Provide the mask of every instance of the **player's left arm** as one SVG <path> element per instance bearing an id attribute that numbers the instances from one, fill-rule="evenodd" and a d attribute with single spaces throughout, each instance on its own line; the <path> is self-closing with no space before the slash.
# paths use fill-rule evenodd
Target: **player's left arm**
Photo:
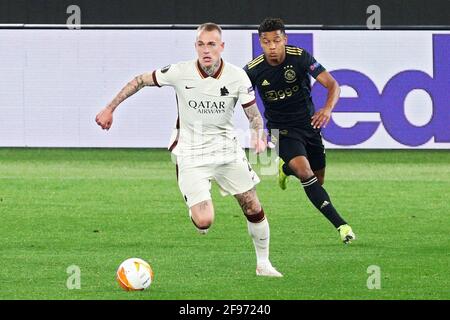
<path id="1" fill-rule="evenodd" d="M 251 136 L 251 147 L 254 148 L 256 153 L 264 152 L 266 148 L 266 144 L 264 134 L 264 127 L 263 120 L 256 103 L 254 103 L 249 106 L 244 108 L 244 111 L 248 119 L 250 124 Z"/>
<path id="2" fill-rule="evenodd" d="M 241 69 L 241 86 L 239 89 L 239 100 L 249 121 L 250 125 L 251 137 L 251 148 L 255 149 L 255 153 L 260 153 L 265 151 L 267 146 L 266 139 L 264 132 L 264 124 L 263 119 L 256 103 L 255 93 L 253 85 L 252 76 L 246 65 L 242 71 Z"/>
<path id="3" fill-rule="evenodd" d="M 338 101 L 340 94 L 340 88 L 338 83 L 329 72 L 323 70 L 315 79 L 326 88 L 328 92 L 326 102 L 324 107 L 319 110 L 312 116 L 312 120 L 311 125 L 315 128 L 325 128 L 329 121 L 331 117 L 331 113 L 335 106 Z"/>

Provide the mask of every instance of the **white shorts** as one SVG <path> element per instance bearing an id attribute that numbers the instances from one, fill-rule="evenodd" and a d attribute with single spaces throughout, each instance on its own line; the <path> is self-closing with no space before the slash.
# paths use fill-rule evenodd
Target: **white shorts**
<path id="1" fill-rule="evenodd" d="M 244 153 L 237 155 L 235 159 L 228 162 L 217 164 L 206 164 L 196 165 L 191 162 L 184 162 L 177 158 L 178 174 L 178 182 L 180 190 L 189 208 L 203 201 L 210 200 L 211 198 L 210 190 L 212 181 L 215 180 L 220 187 L 220 191 L 223 196 L 240 194 L 250 190 L 261 181 L 250 165 Z"/>

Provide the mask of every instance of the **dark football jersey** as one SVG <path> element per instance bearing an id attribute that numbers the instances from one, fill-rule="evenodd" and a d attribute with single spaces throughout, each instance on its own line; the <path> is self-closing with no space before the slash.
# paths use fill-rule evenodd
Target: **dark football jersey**
<path id="1" fill-rule="evenodd" d="M 286 58 L 282 63 L 276 66 L 269 65 L 266 60 L 263 54 L 259 56 L 247 64 L 244 68 L 248 75 L 252 83 L 253 87 L 257 89 L 264 105 L 265 110 L 264 115 L 267 121 L 267 127 L 270 129 L 290 128 L 301 127 L 299 128 L 311 127 L 311 117 L 314 113 L 314 107 L 311 96 L 311 85 L 309 75 L 315 78 L 326 69 L 315 60 L 313 56 L 305 50 L 294 46 L 286 46 Z"/>

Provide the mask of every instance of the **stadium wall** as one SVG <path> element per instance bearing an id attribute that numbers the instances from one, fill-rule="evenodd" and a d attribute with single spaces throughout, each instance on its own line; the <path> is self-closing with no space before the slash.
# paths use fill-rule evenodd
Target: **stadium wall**
<path id="1" fill-rule="evenodd" d="M 224 0 L 220 1 L 198 0 L 91 0 L 0 0 L 0 23 L 47 24 L 65 24 L 68 16 L 67 8 L 72 5 L 77 5 L 81 10 L 81 23 L 86 24 L 198 24 L 208 21 L 212 21 L 222 24 L 233 24 L 244 25 L 259 24 L 264 17 L 269 16 L 282 17 L 287 24 L 320 25 L 332 27 L 339 26 L 366 26 L 368 6 L 376 5 L 380 8 L 383 27 L 392 26 L 411 26 L 450 25 L 449 16 L 450 1 L 446 0 L 341 0 L 337 1 L 325 0 Z"/>
<path id="2" fill-rule="evenodd" d="M 146 88 L 123 103 L 116 112 L 113 128 L 107 132 L 102 131 L 94 121 L 96 113 L 109 102 L 122 87 L 135 76 L 179 61 L 192 59 L 195 55 L 193 44 L 195 33 L 191 30 L 67 30 L 0 30 L 0 46 L 7 49 L 0 52 L 0 146 L 29 147 L 166 147 L 177 117 L 174 91 L 170 88 Z M 450 149 L 450 31 L 370 31 L 288 30 L 289 42 L 308 49 L 335 76 L 342 86 L 341 98 L 333 114 L 333 120 L 323 132 L 327 148 L 387 148 L 402 149 L 409 148 Z M 261 51 L 253 30 L 224 30 L 224 60 L 242 67 Z M 248 123 L 241 108 L 236 108 L 235 123 L 243 145 L 247 145 L 245 133 Z M 326 94 L 320 85 L 313 85 L 313 94 L 317 107 L 323 103 Z"/>

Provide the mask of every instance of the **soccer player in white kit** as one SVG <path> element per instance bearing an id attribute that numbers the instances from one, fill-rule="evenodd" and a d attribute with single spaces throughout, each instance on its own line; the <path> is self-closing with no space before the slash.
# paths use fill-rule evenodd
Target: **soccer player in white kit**
<path id="1" fill-rule="evenodd" d="M 254 244 L 257 260 L 256 274 L 262 276 L 282 277 L 269 261 L 269 250 L 270 232 L 267 218 L 256 194 L 255 186 L 260 180 L 251 167 L 233 132 L 232 118 L 237 101 L 241 104 L 249 120 L 252 131 L 252 145 L 258 153 L 264 151 L 266 146 L 263 136 L 263 121 L 257 106 L 251 82 L 244 70 L 222 60 L 221 56 L 224 46 L 221 36 L 221 28 L 213 23 L 206 23 L 198 26 L 195 47 L 198 55 L 198 59 L 170 65 L 152 72 L 139 75 L 129 82 L 109 104 L 96 115 L 96 123 L 108 131 L 112 124 L 114 111 L 121 102 L 141 89 L 145 86 L 170 86 L 175 89 L 177 97 L 178 116 L 175 133 L 169 149 L 177 158 L 178 184 L 189 209 L 191 220 L 200 232 L 204 234 L 214 221 L 214 210 L 210 192 L 212 179 L 216 181 L 223 195 L 229 194 L 235 196 L 247 219 L 248 230 Z"/>

